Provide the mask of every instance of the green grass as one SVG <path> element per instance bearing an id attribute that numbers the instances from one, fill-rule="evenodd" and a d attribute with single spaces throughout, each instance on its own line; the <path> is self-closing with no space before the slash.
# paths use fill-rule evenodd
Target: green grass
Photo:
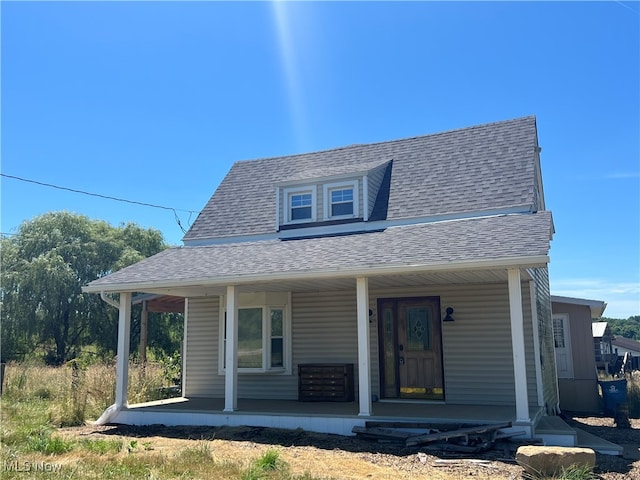
<path id="1" fill-rule="evenodd" d="M 79 448 L 88 452 L 93 453 L 99 455 L 104 455 L 110 453 L 117 453 L 121 451 L 123 447 L 123 442 L 120 440 L 108 440 L 98 439 L 96 440 L 83 440 L 79 442 Z"/>
<path id="2" fill-rule="evenodd" d="M 297 476 L 292 474 L 289 466 L 276 450 L 269 450 L 248 463 L 217 458 L 211 446 L 211 441 L 199 440 L 174 452 L 162 452 L 154 450 L 153 445 L 141 439 L 91 439 L 73 440 L 63 436 L 58 427 L 78 425 L 97 418 L 105 408 L 113 403 L 113 386 L 115 382 L 115 368 L 111 365 L 91 365 L 73 375 L 72 368 L 9 364 L 6 371 L 5 388 L 0 399 L 0 466 L 12 465 L 20 467 L 26 462 L 33 464 L 38 462 L 61 467 L 56 471 L 19 471 L 9 468 L 2 471 L 2 479 L 101 479 L 222 479 L 315 480 L 308 474 Z M 134 366 L 130 370 L 130 403 L 156 399 L 160 388 L 165 385 L 162 369 L 149 364 L 143 372 Z"/>
<path id="3" fill-rule="evenodd" d="M 253 461 L 247 469 L 243 473 L 241 477 L 242 480 L 253 480 L 277 478 L 280 479 L 288 479 L 293 478 L 290 474 L 288 464 L 280 459 L 280 455 L 277 450 L 269 449 L 257 459 Z"/>
<path id="4" fill-rule="evenodd" d="M 539 473 L 536 474 L 526 473 L 522 477 L 529 480 L 594 480 L 597 478 L 590 467 L 586 466 L 579 466 L 575 465 L 567 468 L 563 467 L 560 472 L 553 476 L 549 476 Z"/>

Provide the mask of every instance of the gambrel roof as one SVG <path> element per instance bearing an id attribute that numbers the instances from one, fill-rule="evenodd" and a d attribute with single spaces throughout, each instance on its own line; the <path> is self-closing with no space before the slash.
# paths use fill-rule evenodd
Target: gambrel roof
<path id="1" fill-rule="evenodd" d="M 521 211 L 537 211 L 539 201 L 536 190 L 538 171 L 536 158 L 538 149 L 535 116 L 521 118 L 417 137 L 371 144 L 355 145 L 323 151 L 280 157 L 236 162 L 219 186 L 184 238 L 185 242 L 218 238 L 269 234 L 275 231 L 274 211 L 276 200 L 275 186 L 284 181 L 311 179 L 332 174 L 362 171 L 392 160 L 393 164 L 390 183 L 386 219 L 390 221 L 422 217 L 462 214 L 469 212 L 497 212 L 509 209 Z"/>

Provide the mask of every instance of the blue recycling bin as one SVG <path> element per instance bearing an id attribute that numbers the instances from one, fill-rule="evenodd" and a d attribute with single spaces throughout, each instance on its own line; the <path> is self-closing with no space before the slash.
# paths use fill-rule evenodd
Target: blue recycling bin
<path id="1" fill-rule="evenodd" d="M 627 402 L 627 379 L 619 379 L 621 380 L 605 381 L 600 381 L 598 382 L 602 390 L 605 414 L 610 414 L 615 416 L 617 406 Z"/>

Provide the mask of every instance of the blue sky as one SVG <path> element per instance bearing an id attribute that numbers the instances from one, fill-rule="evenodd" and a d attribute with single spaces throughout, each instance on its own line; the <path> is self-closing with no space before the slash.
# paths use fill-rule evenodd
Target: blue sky
<path id="1" fill-rule="evenodd" d="M 546 202 L 554 217 L 556 232 L 552 244 L 550 272 L 552 293 L 607 301 L 606 316 L 623 318 L 640 313 L 640 2 L 356 3 L 87 2 L 1 2 L 2 173 L 96 193 L 176 208 L 183 226 L 196 217 L 183 210 L 200 211 L 234 161 L 408 137 L 533 114 L 537 116 Z M 100 199 L 2 178 L 1 232 L 14 233 L 21 222 L 51 210 L 68 210 L 117 224 L 131 221 L 161 230 L 169 243 L 180 244 L 182 233 L 171 211 Z"/>

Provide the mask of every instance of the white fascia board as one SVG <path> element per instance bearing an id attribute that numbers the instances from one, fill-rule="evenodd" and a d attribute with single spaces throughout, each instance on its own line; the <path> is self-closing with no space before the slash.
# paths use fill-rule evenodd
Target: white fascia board
<path id="1" fill-rule="evenodd" d="M 299 271 L 245 275 L 233 275 L 187 279 L 175 281 L 169 280 L 161 282 L 137 282 L 106 285 L 86 286 L 81 289 L 84 293 L 115 292 L 135 292 L 153 289 L 194 287 L 198 288 L 271 282 L 277 281 L 365 277 L 465 270 L 481 270 L 542 267 L 548 265 L 549 257 L 545 255 L 522 257 L 510 257 L 498 259 L 474 260 L 408 265 L 383 265 L 371 267 L 361 266 L 355 268 Z"/>
<path id="2" fill-rule="evenodd" d="M 561 296 L 552 295 L 550 296 L 552 302 L 569 304 L 583 306 L 590 308 L 592 318 L 600 318 L 606 309 L 607 303 L 603 301 L 577 298 Z"/>

